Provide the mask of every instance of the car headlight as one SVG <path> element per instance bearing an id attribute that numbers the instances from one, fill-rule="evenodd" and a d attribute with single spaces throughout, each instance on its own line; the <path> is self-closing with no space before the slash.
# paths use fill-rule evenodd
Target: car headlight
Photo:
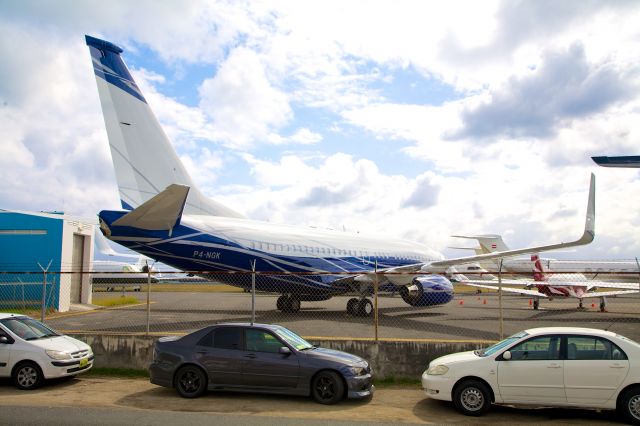
<path id="1" fill-rule="evenodd" d="M 352 376 L 358 376 L 365 375 L 366 373 L 366 368 L 362 367 L 355 367 L 351 366 L 353 367 L 348 367 L 347 371 L 348 370 Z"/>
<path id="2" fill-rule="evenodd" d="M 70 353 L 62 351 L 54 350 L 45 350 L 46 354 L 51 358 L 57 360 L 65 360 L 72 359 L 72 357 Z"/>
<path id="3" fill-rule="evenodd" d="M 443 365 L 437 365 L 433 366 L 430 366 L 426 372 L 427 375 L 432 375 L 436 376 L 439 375 L 443 375 L 447 373 L 449 369 L 447 366 Z"/>

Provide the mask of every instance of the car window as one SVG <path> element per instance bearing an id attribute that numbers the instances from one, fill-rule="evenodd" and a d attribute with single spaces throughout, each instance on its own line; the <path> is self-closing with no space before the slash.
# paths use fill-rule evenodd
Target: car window
<path id="1" fill-rule="evenodd" d="M 554 360 L 559 359 L 560 337 L 558 336 L 539 336 L 516 345 L 510 349 L 511 355 L 511 360 L 515 361 L 520 360 L 524 361 L 529 360 Z"/>
<path id="2" fill-rule="evenodd" d="M 595 336 L 567 336 L 567 360 L 606 360 L 619 359 L 617 360 L 627 359 L 626 355 L 617 345 L 606 339 Z"/>
<path id="3" fill-rule="evenodd" d="M 219 349 L 232 349 L 237 350 L 241 349 L 242 345 L 241 343 L 242 339 L 242 329 L 235 327 L 228 327 L 226 328 L 220 328 L 212 331 L 212 342 L 209 344 L 213 347 Z"/>
<path id="4" fill-rule="evenodd" d="M 246 345 L 246 350 L 248 351 L 263 352 L 278 353 L 280 349 L 284 344 L 272 334 L 266 331 L 252 329 L 248 329 L 245 331 Z"/>

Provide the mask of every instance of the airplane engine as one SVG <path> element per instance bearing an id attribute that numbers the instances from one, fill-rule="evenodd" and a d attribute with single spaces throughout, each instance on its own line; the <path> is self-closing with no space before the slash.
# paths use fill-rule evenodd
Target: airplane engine
<path id="1" fill-rule="evenodd" d="M 400 287 L 400 294 L 403 300 L 408 304 L 415 307 L 424 307 L 445 304 L 449 302 L 453 299 L 454 293 L 453 286 L 449 280 L 445 277 L 440 275 L 423 275 L 413 279 L 410 285 Z"/>

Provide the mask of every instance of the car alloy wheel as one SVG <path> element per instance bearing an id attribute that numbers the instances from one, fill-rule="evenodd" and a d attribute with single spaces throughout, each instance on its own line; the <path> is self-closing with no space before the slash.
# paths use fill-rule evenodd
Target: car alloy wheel
<path id="1" fill-rule="evenodd" d="M 314 377 L 312 384 L 312 395 L 316 401 L 322 404 L 334 404 L 342 399 L 344 392 L 344 385 L 341 379 L 337 373 L 330 371 L 323 371 Z"/>
<path id="2" fill-rule="evenodd" d="M 39 368 L 36 364 L 30 362 L 26 362 L 18 366 L 14 372 L 13 379 L 15 385 L 19 388 L 25 390 L 29 390 L 34 389 L 39 386 L 42 380 L 42 374 Z"/>
<path id="3" fill-rule="evenodd" d="M 200 396 L 205 392 L 207 385 L 207 380 L 205 375 L 200 368 L 193 366 L 184 366 L 176 374 L 175 386 L 178 393 L 185 398 L 194 398 Z"/>

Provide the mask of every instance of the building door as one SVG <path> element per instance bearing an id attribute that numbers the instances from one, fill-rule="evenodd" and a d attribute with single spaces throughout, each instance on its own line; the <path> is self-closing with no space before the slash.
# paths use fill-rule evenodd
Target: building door
<path id="1" fill-rule="evenodd" d="M 71 270 L 75 273 L 71 273 L 70 302 L 73 303 L 80 303 L 81 301 L 82 273 L 83 269 L 84 242 L 85 238 L 83 235 L 73 234 L 72 261 L 72 266 Z"/>

